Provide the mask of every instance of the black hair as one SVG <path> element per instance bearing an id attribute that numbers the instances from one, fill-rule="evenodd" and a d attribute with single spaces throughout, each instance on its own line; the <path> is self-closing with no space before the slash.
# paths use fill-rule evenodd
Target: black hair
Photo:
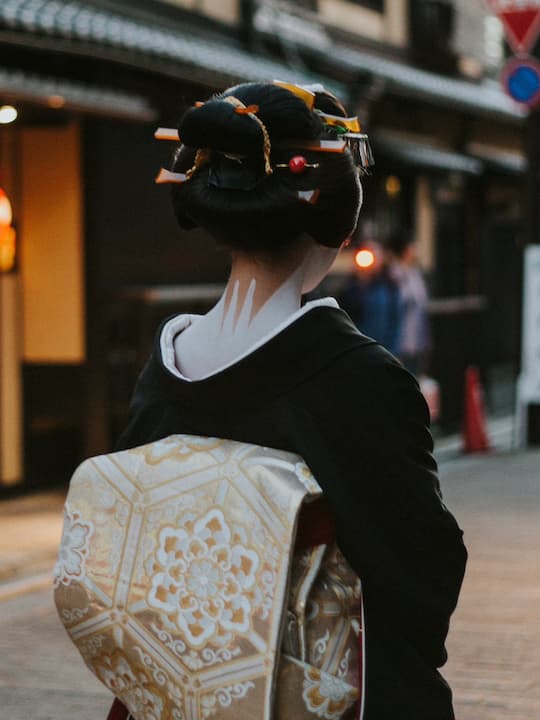
<path id="1" fill-rule="evenodd" d="M 231 88 L 201 105 L 188 109 L 178 127 L 182 144 L 174 155 L 173 172 L 188 172 L 193 167 L 198 150 L 206 153 L 206 162 L 201 163 L 186 182 L 172 186 L 173 204 L 178 223 L 184 228 L 203 226 L 218 240 L 233 248 L 248 250 L 280 250 L 305 233 L 324 246 L 337 247 L 354 231 L 358 216 L 361 194 L 357 168 L 348 149 L 344 153 L 318 152 L 301 148 L 302 142 L 336 138 L 335 132 L 322 124 L 316 110 L 344 117 L 346 113 L 341 103 L 329 93 L 316 89 L 314 110 L 290 90 L 271 83 L 246 83 Z M 295 155 L 303 155 L 309 163 L 319 165 L 294 175 L 288 168 L 276 168 L 276 164 L 286 164 Z M 265 127 L 271 147 L 272 174 L 265 174 L 264 131 Z M 261 124 L 248 114 L 239 114 L 233 101 L 226 98 L 235 98 L 246 106 L 257 106 L 256 115 Z M 318 190 L 318 199 L 313 204 L 299 198 L 298 191 Z"/>

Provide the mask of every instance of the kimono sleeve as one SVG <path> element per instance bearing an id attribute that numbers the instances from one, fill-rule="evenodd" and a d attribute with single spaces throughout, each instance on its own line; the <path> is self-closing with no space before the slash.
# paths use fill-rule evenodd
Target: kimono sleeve
<path id="1" fill-rule="evenodd" d="M 390 355 L 383 355 L 383 362 L 342 372 L 336 395 L 340 432 L 333 436 L 340 470 L 328 493 L 336 522 L 338 543 L 344 554 L 362 579 L 366 606 L 372 618 L 377 618 L 405 638 L 430 665 L 438 667 L 447 660 L 444 645 L 451 613 L 455 609 L 464 573 L 466 554 L 461 531 L 452 515 L 443 503 L 429 426 L 429 411 L 415 379 Z"/>

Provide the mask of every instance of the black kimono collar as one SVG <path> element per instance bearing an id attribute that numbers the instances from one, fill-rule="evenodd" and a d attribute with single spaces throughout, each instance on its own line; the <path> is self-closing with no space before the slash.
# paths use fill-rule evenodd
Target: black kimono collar
<path id="1" fill-rule="evenodd" d="M 152 365 L 159 378 L 161 389 L 180 403 L 187 404 L 191 407 L 199 406 L 205 408 L 231 405 L 254 406 L 271 400 L 307 380 L 342 354 L 362 345 L 375 342 L 359 332 L 345 312 L 337 307 L 319 306 L 307 312 L 248 355 L 221 371 L 201 380 L 189 381 L 175 375 L 166 367 L 162 359 L 160 339 L 163 327 L 171 318 L 164 320 L 156 335 Z"/>

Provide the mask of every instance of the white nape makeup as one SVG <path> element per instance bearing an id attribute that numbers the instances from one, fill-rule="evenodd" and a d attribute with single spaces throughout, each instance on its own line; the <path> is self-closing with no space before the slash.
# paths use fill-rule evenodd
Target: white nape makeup
<path id="1" fill-rule="evenodd" d="M 254 315 L 253 309 L 254 303 L 254 298 L 257 286 L 257 282 L 255 278 L 252 278 L 249 284 L 249 286 L 241 307 L 236 310 L 236 321 L 234 327 L 234 331 L 237 333 L 247 332 Z M 236 286 L 239 286 L 239 281 L 236 281 Z"/>
<path id="2" fill-rule="evenodd" d="M 318 305 L 336 306 L 335 300 L 328 298 L 301 306 L 302 294 L 316 287 L 328 271 L 339 250 L 318 245 L 313 242 L 307 245 L 295 264 L 279 267 L 253 262 L 252 258 L 233 259 L 233 265 L 228 285 L 218 303 L 205 316 L 183 316 L 185 320 L 178 318 L 177 330 L 173 340 L 175 373 L 187 380 L 197 381 L 208 377 L 238 361 L 266 342 L 303 314 Z M 174 327 L 174 318 L 170 327 Z"/>

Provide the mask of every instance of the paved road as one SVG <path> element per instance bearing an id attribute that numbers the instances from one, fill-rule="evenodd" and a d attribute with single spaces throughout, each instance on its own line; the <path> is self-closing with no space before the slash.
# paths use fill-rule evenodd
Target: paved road
<path id="1" fill-rule="evenodd" d="M 459 606 L 452 623 L 448 646 L 450 659 L 444 673 L 454 690 L 457 720 L 537 720 L 540 716 L 540 452 L 523 454 L 505 454 L 497 458 L 480 458 L 454 463 L 443 468 L 441 473 L 446 502 L 456 514 L 464 531 L 470 554 L 468 569 Z"/>
<path id="2" fill-rule="evenodd" d="M 450 660 L 443 672 L 454 689 L 457 720 L 535 720 L 540 717 L 540 485 L 540 452 L 468 459 L 443 466 L 441 473 L 446 502 L 456 514 L 465 532 L 470 554 L 469 568 L 459 608 L 453 620 L 448 645 Z M 105 720 L 111 697 L 85 667 L 56 617 L 49 590 L 0 601 L 0 720 Z M 5 525 L 0 517 L 0 536 Z"/>
<path id="3" fill-rule="evenodd" d="M 42 591 L 6 601 L 0 604 L 0 720 L 105 720 L 111 697 L 109 691 L 99 683 L 85 666 L 56 616 L 51 591 Z"/>

